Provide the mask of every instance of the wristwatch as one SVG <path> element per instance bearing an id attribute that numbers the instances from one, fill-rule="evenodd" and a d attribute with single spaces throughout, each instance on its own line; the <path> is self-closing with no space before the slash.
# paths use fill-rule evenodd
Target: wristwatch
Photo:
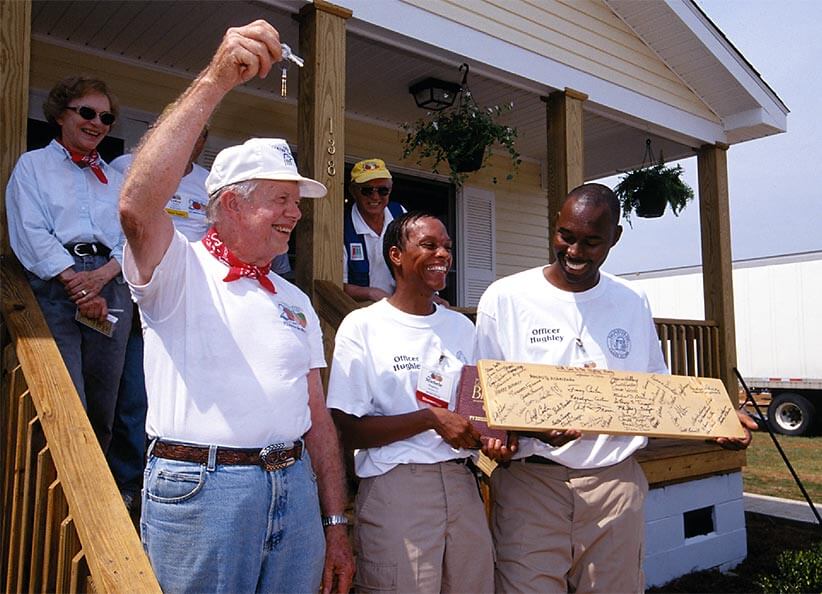
<path id="1" fill-rule="evenodd" d="M 337 525 L 348 525 L 349 522 L 347 517 L 345 515 L 341 515 L 337 514 L 339 515 L 322 516 L 322 526 L 325 527 Z"/>

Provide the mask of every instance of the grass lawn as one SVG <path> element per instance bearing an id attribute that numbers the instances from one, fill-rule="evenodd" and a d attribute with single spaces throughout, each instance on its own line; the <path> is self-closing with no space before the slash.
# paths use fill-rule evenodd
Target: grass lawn
<path id="1" fill-rule="evenodd" d="M 767 432 L 757 432 L 751 445 L 747 451 L 747 465 L 743 470 L 744 489 L 746 492 L 798 500 L 805 500 Z M 776 437 L 812 499 L 817 504 L 822 503 L 822 435 L 794 437 L 778 435 Z"/>

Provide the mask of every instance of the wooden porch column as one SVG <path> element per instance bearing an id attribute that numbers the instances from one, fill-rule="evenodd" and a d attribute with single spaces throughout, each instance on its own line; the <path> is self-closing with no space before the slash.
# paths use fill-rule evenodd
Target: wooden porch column
<path id="1" fill-rule="evenodd" d="M 298 158 L 301 173 L 325 183 L 329 195 L 320 199 L 304 199 L 301 204 L 303 216 L 298 226 L 296 237 L 297 255 L 295 271 L 296 284 L 313 298 L 315 279 L 327 280 L 342 286 L 344 178 L 344 134 L 346 51 L 346 20 L 352 16 L 351 11 L 321 0 L 316 0 L 300 10 L 300 23 L 299 55 L 306 60 L 299 77 L 298 126 Z"/>
<path id="2" fill-rule="evenodd" d="M 0 256 L 11 255 L 8 238 L 5 202 L 5 190 L 12 170 L 18 158 L 26 149 L 26 134 L 27 126 L 31 25 L 31 0 L 0 1 L 0 54 L 3 58 L 0 62 L 0 88 L 3 92 L 0 96 Z"/>
<path id="3" fill-rule="evenodd" d="M 542 99 L 546 102 L 547 128 L 547 189 L 549 228 L 549 246 L 554 233 L 555 220 L 562 201 L 570 190 L 584 183 L 583 102 L 589 98 L 586 94 L 567 88 L 563 91 L 557 91 Z M 554 256 L 549 247 L 549 260 L 553 261 Z"/>
<path id="4" fill-rule="evenodd" d="M 727 145 L 718 143 L 714 145 L 703 145 L 698 152 L 698 178 L 701 227 L 705 318 L 719 323 L 720 378 L 724 383 L 733 403 L 737 402 L 738 384 L 732 368 L 736 366 L 736 355 L 730 222 L 727 168 Z"/>

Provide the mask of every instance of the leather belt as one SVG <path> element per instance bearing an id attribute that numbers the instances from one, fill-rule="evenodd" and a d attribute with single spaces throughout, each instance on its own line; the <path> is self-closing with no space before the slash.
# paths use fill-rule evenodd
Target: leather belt
<path id="1" fill-rule="evenodd" d="M 448 462 L 467 466 L 471 465 L 472 461 L 472 460 L 470 456 L 469 457 L 450 459 L 445 462 Z"/>
<path id="2" fill-rule="evenodd" d="M 526 463 L 531 463 L 545 465 L 560 465 L 560 464 L 549 459 L 538 455 L 532 455 L 521 460 Z"/>
<path id="3" fill-rule="evenodd" d="M 70 253 L 78 257 L 95 256 L 97 255 L 107 257 L 110 255 L 111 251 L 108 247 L 101 243 L 72 243 L 64 245 L 64 246 Z"/>
<path id="4" fill-rule="evenodd" d="M 236 448 L 218 447 L 216 453 L 216 464 L 225 465 L 250 465 L 259 466 L 268 471 L 279 470 L 290 466 L 300 459 L 303 452 L 303 441 L 297 441 L 290 446 L 284 443 L 272 444 L 261 449 L 252 448 L 246 449 Z M 167 459 L 207 464 L 209 456 L 209 446 L 202 446 L 186 445 L 169 442 L 157 441 L 151 451 L 154 456 Z"/>

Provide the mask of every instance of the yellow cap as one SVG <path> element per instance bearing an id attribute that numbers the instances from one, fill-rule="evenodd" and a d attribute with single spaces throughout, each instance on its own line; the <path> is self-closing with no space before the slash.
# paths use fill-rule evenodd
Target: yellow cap
<path id="1" fill-rule="evenodd" d="M 374 158 L 360 161 L 354 165 L 351 171 L 351 181 L 355 183 L 361 184 L 374 179 L 391 179 L 392 177 L 383 160 Z"/>

